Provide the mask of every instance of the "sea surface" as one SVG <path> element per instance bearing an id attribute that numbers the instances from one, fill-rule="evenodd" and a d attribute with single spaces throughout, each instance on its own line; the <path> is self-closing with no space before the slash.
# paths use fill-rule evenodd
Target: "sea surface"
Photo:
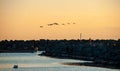
<path id="1" fill-rule="evenodd" d="M 68 62 L 73 62 L 71 63 L 75 62 L 73 63 L 77 62 L 75 63 L 82 62 L 80 63 L 85 62 L 89 62 L 87 61 L 78 60 L 66 59 L 62 59 L 52 58 L 43 56 L 39 56 L 37 55 L 41 53 L 42 52 L 37 52 L 35 53 L 0 53 L 0 71 L 120 71 L 120 70 L 116 69 L 103 68 L 97 67 L 81 66 L 68 65 L 64 65 L 61 63 Z M 15 69 L 13 68 L 14 64 L 15 66 L 17 63 L 18 67 L 19 68 Z"/>

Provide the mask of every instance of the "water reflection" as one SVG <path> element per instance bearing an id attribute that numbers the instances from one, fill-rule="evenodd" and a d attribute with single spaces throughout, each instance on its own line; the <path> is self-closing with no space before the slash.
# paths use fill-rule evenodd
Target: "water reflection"
<path id="1" fill-rule="evenodd" d="M 17 64 L 19 68 L 15 70 L 16 71 L 16 70 L 21 71 L 49 71 L 47 70 L 51 71 L 49 70 L 54 71 L 120 71 L 116 69 L 107 69 L 95 67 L 94 68 L 89 66 L 85 65 L 86 62 L 91 63 L 91 62 L 79 60 L 65 59 L 59 59 L 53 58 L 42 56 L 37 56 L 37 54 L 35 53 L 0 53 L 0 71 L 14 71 L 13 66 L 16 64 Z M 81 66 L 82 65 L 84 66 Z"/>

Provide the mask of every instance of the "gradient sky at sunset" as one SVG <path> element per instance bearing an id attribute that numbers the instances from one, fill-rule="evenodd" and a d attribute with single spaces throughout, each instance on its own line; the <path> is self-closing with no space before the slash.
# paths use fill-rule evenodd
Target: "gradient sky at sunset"
<path id="1" fill-rule="evenodd" d="M 0 40 L 6 40 L 4 39 L 13 40 L 22 40 L 41 39 L 79 39 L 79 36 L 81 32 L 82 34 L 82 38 L 85 39 L 91 38 L 94 39 L 119 39 L 120 37 L 120 0 L 0 0 Z M 47 26 L 47 24 L 49 24 L 53 23 L 56 22 L 60 24 L 67 24 L 65 25 Z M 67 23 L 73 23 L 75 22 L 77 24 L 72 24 L 68 25 Z M 41 25 L 45 27 L 41 28 L 40 27 Z"/>

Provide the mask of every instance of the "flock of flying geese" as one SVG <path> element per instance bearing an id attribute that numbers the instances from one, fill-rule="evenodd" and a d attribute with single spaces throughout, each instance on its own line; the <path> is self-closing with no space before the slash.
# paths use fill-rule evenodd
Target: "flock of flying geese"
<path id="1" fill-rule="evenodd" d="M 47 26 L 53 26 L 58 25 L 56 26 L 61 25 L 66 25 L 77 24 L 75 23 L 71 23 L 63 24 L 65 23 L 61 24 L 58 23 L 54 22 L 56 23 L 47 24 Z M 40 26 L 40 28 L 43 28 L 45 26 Z"/>

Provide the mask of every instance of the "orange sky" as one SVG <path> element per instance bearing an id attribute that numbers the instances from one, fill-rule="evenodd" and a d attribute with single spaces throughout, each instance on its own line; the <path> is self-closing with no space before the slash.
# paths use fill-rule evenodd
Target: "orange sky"
<path id="1" fill-rule="evenodd" d="M 85 39 L 91 38 L 94 39 L 119 39 L 120 37 L 120 0 L 0 0 L 0 40 L 8 39 L 9 40 L 22 40 L 41 39 L 79 39 L 79 36 L 81 32 L 82 34 L 82 38 Z M 48 24 L 56 22 L 60 24 L 67 24 L 65 25 L 51 26 L 51 27 L 46 25 Z M 77 24 L 72 24 L 68 25 L 67 23 L 73 23 L 75 22 Z M 40 28 L 41 25 L 45 26 L 42 28 Z"/>

